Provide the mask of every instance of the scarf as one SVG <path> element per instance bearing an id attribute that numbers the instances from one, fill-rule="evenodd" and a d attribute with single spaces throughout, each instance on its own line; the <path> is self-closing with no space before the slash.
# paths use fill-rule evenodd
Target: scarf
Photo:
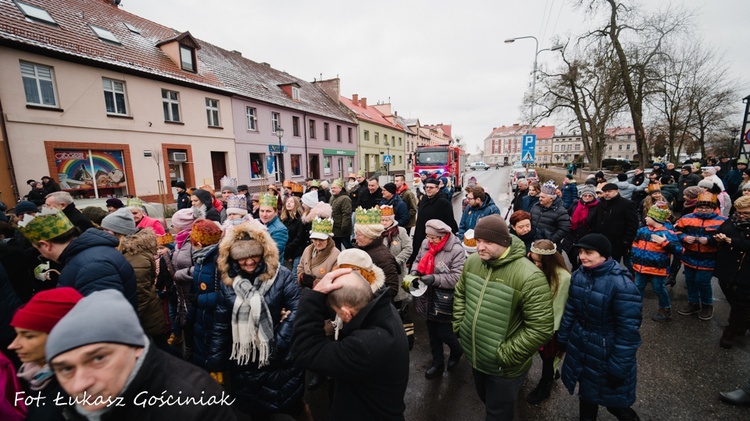
<path id="1" fill-rule="evenodd" d="M 401 187 L 397 189 L 396 193 L 399 195 L 408 189 L 408 187 L 406 183 L 404 183 Z"/>
<path id="2" fill-rule="evenodd" d="M 385 245 L 387 246 L 385 247 L 390 247 L 394 237 L 398 237 L 399 233 L 399 227 L 397 221 L 394 221 L 393 225 L 389 228 L 386 229 L 381 236 L 383 239 L 387 240 Z"/>
<path id="3" fill-rule="evenodd" d="M 236 360 L 239 365 L 244 365 L 251 361 L 258 361 L 258 367 L 261 368 L 269 364 L 274 335 L 273 319 L 264 298 L 276 279 L 278 271 L 271 280 L 251 282 L 240 274 L 235 277 L 232 285 L 236 295 L 231 320 L 233 341 L 231 359 Z M 259 265 L 254 276 L 262 266 L 265 271 L 265 265 Z"/>
<path id="4" fill-rule="evenodd" d="M 598 204 L 598 200 L 596 199 L 588 203 L 586 203 L 579 201 L 572 215 L 571 220 L 571 230 L 575 230 L 584 225 L 589 213 L 590 209 Z"/>
<path id="5" fill-rule="evenodd" d="M 430 275 L 434 273 L 435 263 L 435 255 L 442 250 L 445 246 L 450 236 L 449 234 L 446 234 L 444 238 L 437 244 L 433 244 L 428 242 L 428 249 L 427 253 L 423 256 L 418 265 L 417 270 L 424 275 Z"/>
<path id="6" fill-rule="evenodd" d="M 28 382 L 31 389 L 36 391 L 45 389 L 54 377 L 54 373 L 48 364 L 41 366 L 33 362 L 28 362 L 21 365 L 17 374 L 18 377 Z"/>
<path id="7" fill-rule="evenodd" d="M 335 245 L 334 241 L 329 238 L 326 245 L 324 249 L 316 252 L 314 246 L 311 246 L 312 249 L 311 254 L 312 257 L 310 267 L 313 268 L 323 264 L 330 255 L 332 250 Z"/>

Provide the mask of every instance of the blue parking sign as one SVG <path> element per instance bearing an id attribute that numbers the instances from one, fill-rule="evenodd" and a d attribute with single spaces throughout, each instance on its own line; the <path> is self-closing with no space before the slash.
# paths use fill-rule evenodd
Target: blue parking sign
<path id="1" fill-rule="evenodd" d="M 527 134 L 522 137 L 522 147 L 521 162 L 524 164 L 529 164 L 534 163 L 535 159 L 535 151 L 536 135 L 532 134 Z"/>

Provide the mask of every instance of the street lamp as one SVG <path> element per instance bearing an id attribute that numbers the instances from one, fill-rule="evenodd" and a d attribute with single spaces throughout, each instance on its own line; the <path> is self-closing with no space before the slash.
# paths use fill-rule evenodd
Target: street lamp
<path id="1" fill-rule="evenodd" d="M 275 133 L 278 138 L 277 164 L 277 170 L 279 173 L 279 178 L 278 182 L 283 184 L 284 180 L 283 155 L 282 142 L 282 138 L 285 131 L 279 126 L 278 126 Z"/>
<path id="2" fill-rule="evenodd" d="M 529 129 L 529 133 L 531 133 L 531 126 L 534 122 L 535 87 L 537 68 L 537 59 L 540 52 L 547 51 L 557 51 L 561 50 L 565 47 L 560 44 L 545 49 L 539 50 L 539 46 L 538 39 L 534 36 L 523 36 L 507 39 L 504 42 L 509 44 L 521 39 L 533 39 L 535 42 L 535 56 L 533 66 L 532 79 L 531 94 L 530 125 Z"/>

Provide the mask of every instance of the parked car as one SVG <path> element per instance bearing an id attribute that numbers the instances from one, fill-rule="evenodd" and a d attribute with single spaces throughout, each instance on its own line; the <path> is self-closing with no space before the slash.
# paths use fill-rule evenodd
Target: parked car
<path id="1" fill-rule="evenodd" d="M 512 189 L 514 192 L 517 188 L 518 182 L 518 180 L 522 178 L 526 178 L 527 174 L 527 170 L 524 168 L 514 168 L 511 172 L 511 181 Z"/>
<path id="2" fill-rule="evenodd" d="M 635 174 L 635 170 L 631 170 L 626 172 L 626 174 L 628 177 L 627 182 L 632 184 Z M 608 183 L 614 183 L 618 182 L 618 179 L 616 173 L 615 175 L 607 180 Z M 651 168 L 646 168 L 644 171 L 645 177 L 648 178 L 648 175 L 654 170 Z"/>
<path id="3" fill-rule="evenodd" d="M 482 161 L 477 161 L 479 162 L 476 162 L 469 164 L 470 169 L 474 170 L 481 169 L 487 170 L 491 167 L 490 166 Z"/>

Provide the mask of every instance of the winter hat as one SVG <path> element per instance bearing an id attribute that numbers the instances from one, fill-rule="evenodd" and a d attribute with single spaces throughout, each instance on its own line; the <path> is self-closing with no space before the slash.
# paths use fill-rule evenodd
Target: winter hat
<path id="1" fill-rule="evenodd" d="M 714 183 L 713 181 L 707 179 L 703 179 L 698 183 L 698 187 L 707 188 L 705 189 L 710 189 L 713 187 Z"/>
<path id="2" fill-rule="evenodd" d="M 495 243 L 505 247 L 509 247 L 511 243 L 511 237 L 506 223 L 502 216 L 494 214 L 479 219 L 474 230 L 474 236 L 476 239 L 480 239 Z"/>
<path id="3" fill-rule="evenodd" d="M 98 225 L 101 225 L 102 220 L 109 215 L 109 211 L 105 210 L 98 206 L 88 206 L 80 210 L 82 214 L 88 218 L 92 222 Z"/>
<path id="4" fill-rule="evenodd" d="M 187 187 L 185 182 L 183 181 L 178 181 L 175 184 L 175 186 L 176 188 L 180 188 L 184 190 L 187 190 Z"/>
<path id="5" fill-rule="evenodd" d="M 240 193 L 238 192 L 246 191 L 247 193 L 248 189 L 248 186 L 244 184 L 243 185 L 239 185 L 237 186 L 238 194 Z"/>
<path id="6" fill-rule="evenodd" d="M 106 216 L 102 221 L 101 227 L 117 234 L 128 235 L 136 233 L 137 231 L 136 225 L 132 214 L 129 208 L 120 208 Z"/>
<path id="7" fill-rule="evenodd" d="M 671 215 L 671 211 L 668 208 L 666 209 L 661 208 L 659 205 L 654 205 L 650 207 L 647 213 L 647 217 L 651 218 L 658 223 L 663 224 L 668 220 Z"/>
<path id="8" fill-rule="evenodd" d="M 701 172 L 708 174 L 711 176 L 715 175 L 716 173 L 716 169 L 713 167 L 709 166 L 707 167 L 703 167 L 701 168 Z"/>
<path id="9" fill-rule="evenodd" d="M 311 208 L 315 206 L 318 202 L 318 195 L 316 191 L 310 191 L 302 195 L 302 200 L 301 198 L 302 203 Z"/>
<path id="10" fill-rule="evenodd" d="M 109 198 L 111 199 L 107 199 L 106 204 L 107 207 L 112 207 L 116 209 L 119 209 L 124 207 L 125 206 L 121 200 L 117 198 Z"/>
<path id="11" fill-rule="evenodd" d="M 195 218 L 193 214 L 192 209 L 188 208 L 186 209 L 181 209 L 176 212 L 172 215 L 171 219 L 171 223 L 177 230 L 182 231 L 190 229 L 195 221 Z"/>
<path id="12" fill-rule="evenodd" d="M 385 276 L 382 269 L 373 264 L 372 259 L 368 253 L 360 249 L 354 248 L 344 250 L 340 253 L 337 259 L 337 268 L 352 268 L 357 270 L 369 283 L 373 292 L 377 291 L 385 282 Z"/>
<path id="13" fill-rule="evenodd" d="M 320 183 L 321 188 L 326 189 L 326 190 L 330 188 L 330 183 L 328 181 L 324 180 Z"/>
<path id="14" fill-rule="evenodd" d="M 574 180 L 574 179 L 573 175 L 569 174 L 566 174 L 566 178 L 569 180 Z"/>
<path id="15" fill-rule="evenodd" d="M 604 178 L 604 173 L 602 171 L 598 171 L 595 175 L 595 178 Z"/>
<path id="16" fill-rule="evenodd" d="M 254 193 L 251 198 L 251 203 L 252 201 L 259 202 L 260 200 L 260 194 L 258 193 Z"/>
<path id="17" fill-rule="evenodd" d="M 689 199 L 696 199 L 698 196 L 702 191 L 701 187 L 695 186 L 691 186 L 686 188 L 685 188 L 683 192 L 683 196 L 688 198 Z"/>
<path id="18" fill-rule="evenodd" d="M 427 184 L 432 184 L 438 186 L 439 186 L 439 181 L 435 178 L 427 178 L 424 182 L 425 186 Z"/>
<path id="19" fill-rule="evenodd" d="M 592 177 L 588 177 L 584 182 L 584 185 L 588 185 L 595 186 L 598 184 L 593 176 Z"/>
<path id="20" fill-rule="evenodd" d="M 432 219 L 427 221 L 425 227 L 427 236 L 428 235 L 438 236 L 442 237 L 451 232 L 451 228 L 447 224 L 442 221 L 438 219 Z"/>
<path id="21" fill-rule="evenodd" d="M 546 182 L 541 186 L 541 193 L 554 196 L 556 193 L 557 187 L 552 180 L 550 180 Z"/>
<path id="22" fill-rule="evenodd" d="M 690 165 L 684 165 L 681 169 L 686 171 L 691 172 L 692 168 L 692 166 Z"/>
<path id="23" fill-rule="evenodd" d="M 604 185 L 601 190 L 604 191 L 619 190 L 619 188 L 616 184 L 612 183 L 608 183 Z"/>
<path id="24" fill-rule="evenodd" d="M 87 345 L 99 343 L 112 343 L 140 347 L 145 347 L 148 340 L 141 326 L 135 310 L 131 304 L 120 291 L 112 289 L 106 289 L 94 292 L 80 300 L 55 326 L 49 334 L 46 345 L 46 356 L 48 361 L 52 361 L 56 356 L 71 350 Z"/>
<path id="25" fill-rule="evenodd" d="M 582 248 L 586 250 L 592 250 L 596 251 L 605 258 L 609 258 L 611 255 L 611 244 L 607 237 L 601 234 L 594 233 L 588 234 L 581 238 L 574 246 Z"/>
<path id="26" fill-rule="evenodd" d="M 579 189 L 579 197 L 581 197 L 585 194 L 590 194 L 596 197 L 595 192 L 595 187 L 589 185 L 585 185 Z"/>
<path id="27" fill-rule="evenodd" d="M 664 175 L 659 180 L 662 185 L 671 184 L 672 180 L 673 182 L 673 177 L 670 175 Z"/>
<path id="28" fill-rule="evenodd" d="M 221 187 L 221 191 L 229 191 L 236 195 L 238 192 L 236 187 L 231 185 L 225 185 Z"/>
<path id="29" fill-rule="evenodd" d="M 373 239 L 378 239 L 382 234 L 385 230 L 385 228 L 382 224 L 378 223 L 379 224 L 365 224 L 367 225 L 359 224 L 354 224 L 354 231 L 368 238 Z"/>
<path id="30" fill-rule="evenodd" d="M 212 195 L 208 191 L 201 189 L 196 189 L 192 194 L 198 198 L 202 204 L 209 208 L 212 206 L 212 199 L 213 199 Z"/>
<path id="31" fill-rule="evenodd" d="M 383 186 L 383 189 L 387 191 L 392 194 L 396 194 L 397 188 L 395 184 L 393 183 L 388 183 Z"/>
<path id="32" fill-rule="evenodd" d="M 29 201 L 20 201 L 14 208 L 14 213 L 17 217 L 27 212 L 31 212 L 38 213 L 39 211 L 38 207 L 33 203 Z"/>
<path id="33" fill-rule="evenodd" d="M 83 297 L 78 291 L 71 287 L 60 287 L 41 291 L 34 295 L 29 302 L 18 309 L 11 320 L 10 326 L 25 329 L 42 332 L 49 333 L 53 328 Z"/>
<path id="34" fill-rule="evenodd" d="M 190 233 L 190 238 L 191 244 L 195 246 L 199 243 L 204 247 L 218 243 L 221 237 L 222 233 L 221 229 L 214 222 L 204 219 L 198 219 L 192 226 Z"/>
<path id="35" fill-rule="evenodd" d="M 617 179 L 622 182 L 627 181 L 628 175 L 624 173 L 621 173 L 617 175 Z"/>
<path id="36" fill-rule="evenodd" d="M 718 200 L 716 195 L 710 192 L 706 191 L 699 194 L 697 198 L 696 208 L 704 206 L 715 208 L 718 204 Z"/>
<path id="37" fill-rule="evenodd" d="M 259 242 L 252 238 L 247 238 L 245 239 L 238 239 L 234 241 L 230 247 L 230 257 L 237 261 L 251 257 L 259 256 L 263 256 L 264 252 L 263 248 Z"/>

